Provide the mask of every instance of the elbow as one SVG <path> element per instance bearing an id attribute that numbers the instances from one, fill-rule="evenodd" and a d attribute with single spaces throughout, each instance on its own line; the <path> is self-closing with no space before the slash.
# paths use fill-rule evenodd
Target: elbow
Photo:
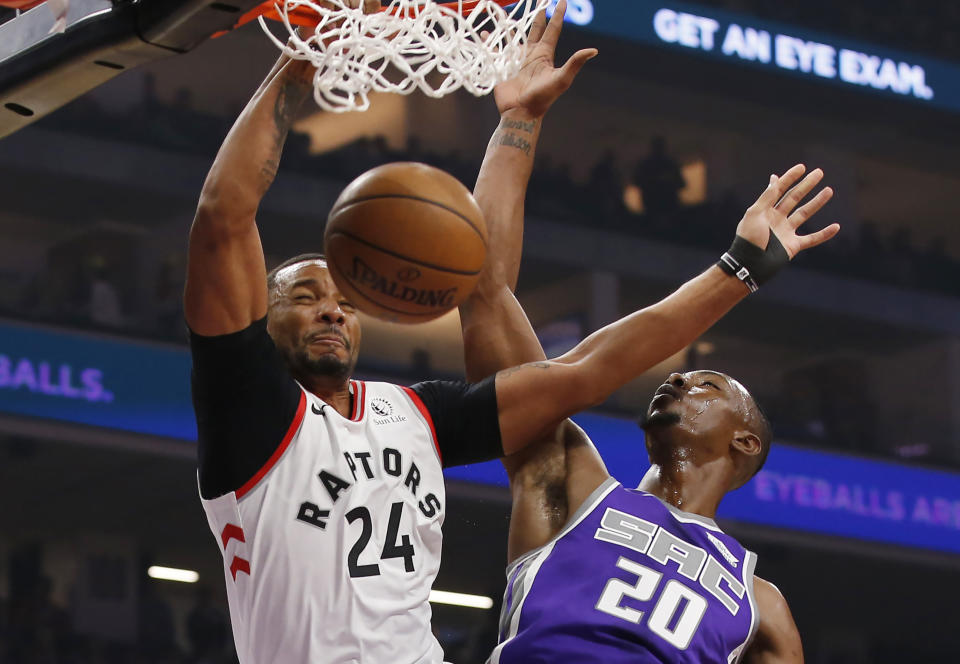
<path id="1" fill-rule="evenodd" d="M 192 233 L 200 232 L 207 237 L 227 239 L 247 234 L 255 224 L 256 207 L 244 206 L 224 192 L 210 191 L 205 189 L 201 195 L 196 212 L 193 224 Z"/>

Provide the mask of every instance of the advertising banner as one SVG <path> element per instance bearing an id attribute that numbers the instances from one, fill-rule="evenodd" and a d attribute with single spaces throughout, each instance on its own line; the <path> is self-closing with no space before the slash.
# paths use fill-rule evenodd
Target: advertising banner
<path id="1" fill-rule="evenodd" d="M 635 41 L 674 52 L 683 52 L 714 60 L 798 77 L 948 110 L 960 111 L 960 66 L 931 57 L 905 53 L 893 48 L 820 32 L 803 27 L 783 24 L 685 2 L 640 0 L 568 0 L 567 21 L 610 36 Z M 656 64 L 647 62 L 637 66 L 651 66 Z"/>

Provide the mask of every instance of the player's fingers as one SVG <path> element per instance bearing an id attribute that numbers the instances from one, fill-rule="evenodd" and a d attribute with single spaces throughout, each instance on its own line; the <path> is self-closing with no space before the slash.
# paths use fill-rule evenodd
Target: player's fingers
<path id="1" fill-rule="evenodd" d="M 785 173 L 777 178 L 777 184 L 776 189 L 778 194 L 777 201 L 779 201 L 803 176 L 806 172 L 806 166 L 803 164 L 796 164 L 785 172 Z"/>
<path id="2" fill-rule="evenodd" d="M 797 253 L 815 247 L 828 241 L 837 235 L 840 229 L 840 224 L 834 223 L 812 234 L 797 237 Z"/>
<path id="3" fill-rule="evenodd" d="M 798 228 L 804 223 L 815 215 L 833 197 L 834 192 L 832 188 L 827 187 L 822 190 L 810 201 L 795 211 L 788 219 L 794 229 Z"/>
<path id="4" fill-rule="evenodd" d="M 381 8 L 381 4 L 380 0 L 363 0 L 363 10 L 364 14 L 371 14 L 379 12 Z"/>
<path id="5" fill-rule="evenodd" d="M 763 208 L 773 207 L 805 171 L 805 166 L 798 164 L 791 168 L 782 176 L 772 175 L 768 186 L 755 204 Z"/>
<path id="6" fill-rule="evenodd" d="M 560 71 L 560 77 L 568 87 L 582 68 L 588 61 L 598 55 L 597 49 L 590 48 L 581 50 L 572 55 L 562 67 Z"/>
<path id="7" fill-rule="evenodd" d="M 566 0 L 560 0 L 556 7 L 552 16 L 545 29 L 541 42 L 551 48 L 555 48 L 559 40 L 562 29 L 563 21 L 567 6 Z"/>
<path id="8" fill-rule="evenodd" d="M 546 11 L 544 10 L 539 12 L 534 19 L 528 39 L 528 43 L 534 44 L 540 41 L 544 34 L 547 24 Z"/>
<path id="9" fill-rule="evenodd" d="M 797 205 L 808 195 L 823 178 L 824 174 L 821 169 L 817 168 L 806 175 L 801 182 L 789 190 L 777 205 L 777 209 L 784 214 L 789 216 Z"/>

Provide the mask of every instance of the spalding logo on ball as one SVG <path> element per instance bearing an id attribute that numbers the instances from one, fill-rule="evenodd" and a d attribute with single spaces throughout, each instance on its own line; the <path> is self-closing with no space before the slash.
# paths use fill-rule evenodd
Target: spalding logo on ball
<path id="1" fill-rule="evenodd" d="M 438 317 L 456 307 L 468 297 L 475 287 L 486 258 L 487 232 L 483 216 L 471 193 L 451 175 L 425 164 L 400 162 L 377 167 L 363 174 L 346 187 L 330 212 L 325 232 L 325 252 L 331 274 L 340 291 L 362 311 L 387 321 L 409 323 L 425 322 Z"/>

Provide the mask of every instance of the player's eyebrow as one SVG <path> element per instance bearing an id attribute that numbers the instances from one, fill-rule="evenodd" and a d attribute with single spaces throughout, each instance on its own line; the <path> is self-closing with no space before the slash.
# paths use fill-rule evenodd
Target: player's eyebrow
<path id="1" fill-rule="evenodd" d="M 289 289 L 292 290 L 299 287 L 316 287 L 319 282 L 315 278 L 310 277 L 299 279 L 289 286 Z"/>
<path id="2" fill-rule="evenodd" d="M 721 374 L 721 373 L 710 370 L 702 370 L 697 373 L 703 374 L 707 374 L 721 378 L 727 387 L 731 386 L 725 375 Z"/>

